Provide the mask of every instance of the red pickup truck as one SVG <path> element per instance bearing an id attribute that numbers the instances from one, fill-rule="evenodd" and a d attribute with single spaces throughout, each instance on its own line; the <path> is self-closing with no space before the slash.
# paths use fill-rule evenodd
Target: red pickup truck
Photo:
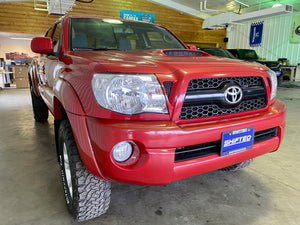
<path id="1" fill-rule="evenodd" d="M 34 117 L 37 122 L 45 122 L 48 118 L 48 111 L 52 112 L 54 119 L 56 144 L 66 202 L 69 210 L 76 220 L 82 221 L 96 217 L 106 212 L 110 202 L 110 182 L 119 182 L 143 185 L 165 185 L 177 180 L 219 169 L 228 170 L 235 170 L 245 167 L 256 157 L 278 149 L 284 134 L 286 107 L 284 103 L 276 99 L 277 83 L 275 73 L 266 67 L 259 64 L 215 57 L 186 45 L 164 27 L 153 24 L 118 19 L 80 16 L 68 16 L 59 20 L 49 29 L 44 37 L 33 38 L 31 45 L 33 51 L 40 54 L 39 58 L 32 62 L 29 72 Z"/>

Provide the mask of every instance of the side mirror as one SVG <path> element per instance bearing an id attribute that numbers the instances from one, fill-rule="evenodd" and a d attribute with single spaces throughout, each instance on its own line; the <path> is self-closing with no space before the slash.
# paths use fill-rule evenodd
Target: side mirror
<path id="1" fill-rule="evenodd" d="M 45 37 L 35 37 L 37 38 L 33 38 L 31 42 L 31 48 L 33 52 L 42 54 L 46 54 L 50 52 L 53 52 L 53 46 L 51 38 Z"/>
<path id="2" fill-rule="evenodd" d="M 197 50 L 197 47 L 194 45 L 187 45 L 187 48 L 191 50 Z"/>

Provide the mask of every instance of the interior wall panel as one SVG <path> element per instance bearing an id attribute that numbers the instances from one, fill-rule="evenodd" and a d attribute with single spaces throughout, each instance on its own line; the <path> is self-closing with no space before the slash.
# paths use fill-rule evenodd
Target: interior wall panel
<path id="1" fill-rule="evenodd" d="M 272 60 L 276 61 L 280 58 L 287 58 L 290 62 L 291 65 L 297 65 L 300 61 L 300 44 L 293 44 L 289 42 L 290 31 L 291 27 L 292 20 L 292 16 L 297 14 L 295 13 L 291 14 L 288 14 L 260 19 L 261 20 L 255 20 L 249 21 L 239 24 L 230 25 L 227 29 L 227 35 L 229 39 L 227 46 L 227 48 L 235 48 L 254 49 L 261 58 L 265 58 L 267 60 Z M 261 46 L 257 47 L 250 47 L 249 40 L 251 24 L 260 21 L 264 21 L 263 33 Z"/>
<path id="2" fill-rule="evenodd" d="M 165 26 L 172 31 L 181 39 L 186 43 L 198 44 L 203 46 L 212 44 L 221 47 L 226 48 L 226 43 L 224 43 L 224 37 L 226 37 L 226 29 L 216 30 L 202 30 L 202 24 L 203 20 L 194 17 L 151 2 L 146 0 L 96 0 L 89 4 L 76 2 L 76 6 L 73 7 L 72 11 L 67 14 L 72 15 L 92 15 L 120 18 L 120 9 L 145 12 L 154 13 L 155 15 L 155 23 Z M 47 15 L 47 12 L 34 10 L 33 1 L 31 2 L 20 2 L 0 3 L 0 31 L 14 33 L 26 33 L 44 35 L 45 31 L 60 17 L 51 15 Z"/>

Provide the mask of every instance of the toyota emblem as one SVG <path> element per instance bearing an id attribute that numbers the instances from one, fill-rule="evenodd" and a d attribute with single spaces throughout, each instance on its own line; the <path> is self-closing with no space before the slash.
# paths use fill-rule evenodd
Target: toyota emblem
<path id="1" fill-rule="evenodd" d="M 238 86 L 234 85 L 235 86 L 231 86 L 226 89 L 224 95 L 225 93 L 225 99 L 227 103 L 231 104 L 235 104 L 239 103 L 242 99 L 243 95 L 243 93 L 242 89 Z"/>

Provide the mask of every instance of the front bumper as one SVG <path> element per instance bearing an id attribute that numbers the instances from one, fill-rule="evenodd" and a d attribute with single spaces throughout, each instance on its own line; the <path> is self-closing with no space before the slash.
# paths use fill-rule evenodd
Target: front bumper
<path id="1" fill-rule="evenodd" d="M 238 118 L 198 123 L 177 125 L 171 121 L 130 121 L 108 120 L 73 115 L 69 115 L 71 125 L 78 126 L 73 131 L 84 164 L 91 173 L 101 178 L 111 181 L 115 181 L 127 183 L 149 185 L 164 185 L 173 181 L 219 169 L 231 165 L 277 150 L 283 137 L 285 125 L 286 107 L 284 103 L 277 100 L 270 106 L 268 111 Z M 277 137 L 254 144 L 253 148 L 242 152 L 222 157 L 218 154 L 211 155 L 178 162 L 175 162 L 175 149 L 181 147 L 216 141 L 220 140 L 223 132 L 244 128 L 255 127 L 255 131 L 259 131 L 275 127 L 278 127 Z M 118 143 L 127 140 L 134 141 L 140 149 L 140 154 L 137 162 L 131 165 L 120 165 L 113 160 L 111 153 L 113 146 Z M 86 133 L 82 131 L 86 129 Z"/>

